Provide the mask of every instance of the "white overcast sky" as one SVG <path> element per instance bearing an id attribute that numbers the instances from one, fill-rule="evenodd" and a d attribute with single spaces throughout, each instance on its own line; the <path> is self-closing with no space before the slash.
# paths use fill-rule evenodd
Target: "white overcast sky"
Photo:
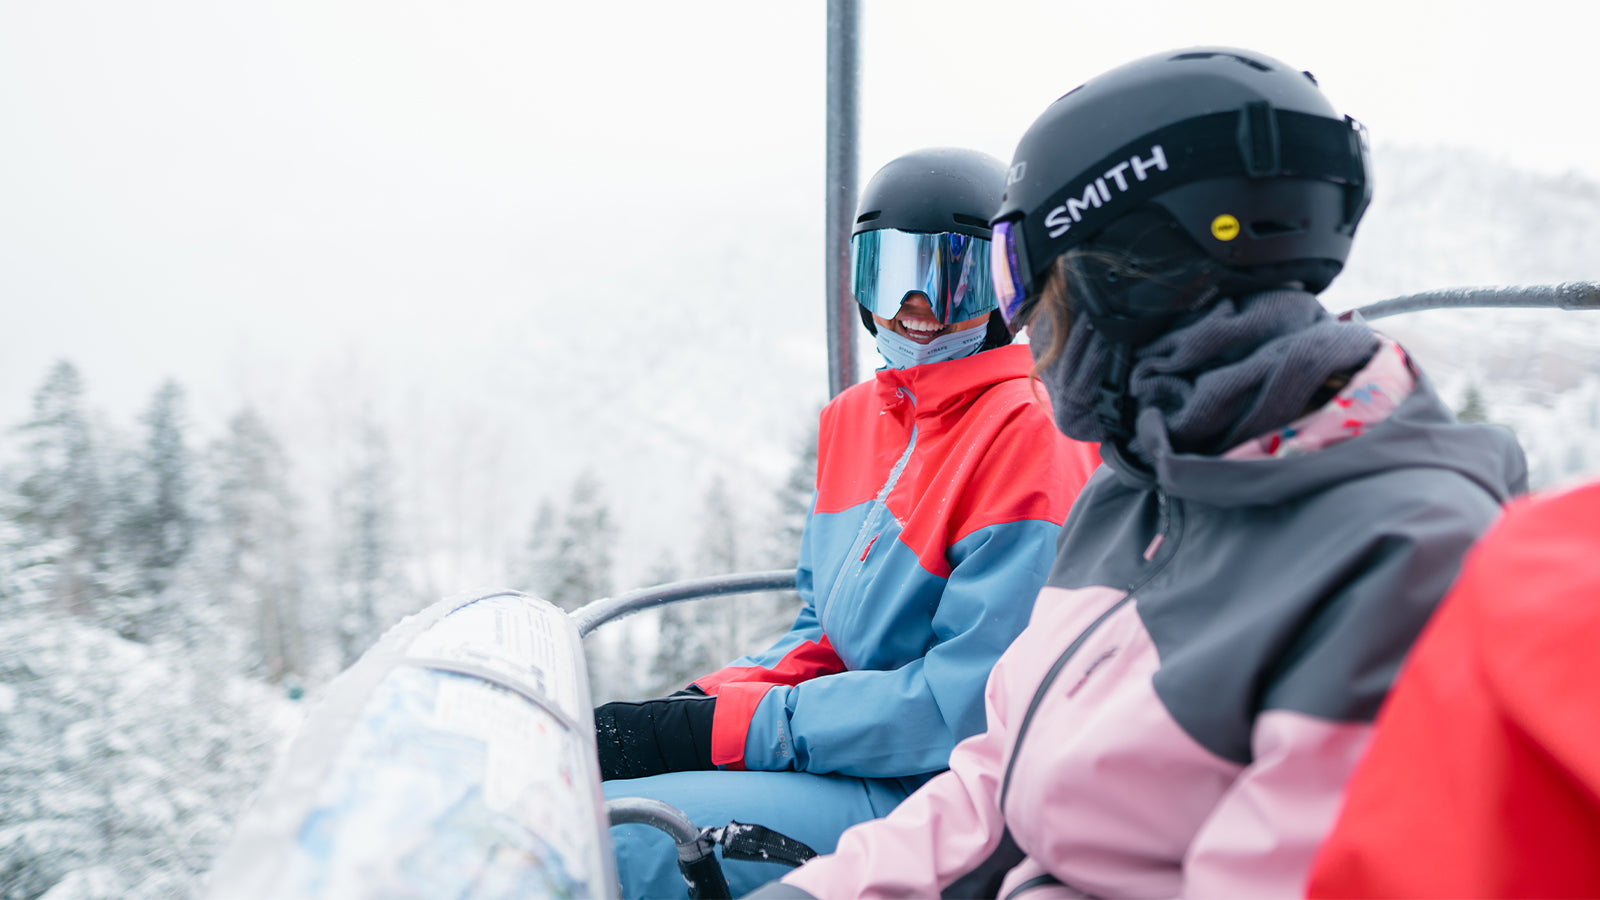
<path id="1" fill-rule="evenodd" d="M 696 238 L 684 210 L 727 216 L 753 242 L 764 240 L 763 215 L 810 209 L 822 228 L 824 2 L 538 2 L 531 0 L 276 0 L 245 4 L 195 0 L 0 0 L 0 426 L 17 422 L 50 361 L 70 357 L 86 371 L 96 401 L 118 409 L 141 405 L 162 377 L 177 377 L 203 398 L 206 386 L 257 383 L 339 349 L 391 340 L 471 352 L 474 344 L 537 313 L 550 285 L 601 279 L 616 253 L 640 259 Z M 1254 48 L 1314 72 L 1336 105 L 1367 124 L 1379 149 L 1387 142 L 1464 145 L 1542 172 L 1578 171 L 1600 181 L 1600 119 L 1594 105 L 1600 3 L 1575 0 L 1337 2 L 1137 0 L 863 0 L 861 178 L 894 155 L 923 145 L 970 145 L 1007 158 L 1021 130 L 1053 99 L 1100 70 L 1146 53 L 1211 42 Z M 821 307 L 821 241 L 794 250 L 816 256 Z"/>

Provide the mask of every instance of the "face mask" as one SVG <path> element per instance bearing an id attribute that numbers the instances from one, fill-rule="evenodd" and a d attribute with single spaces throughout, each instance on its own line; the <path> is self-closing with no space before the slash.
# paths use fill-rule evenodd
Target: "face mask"
<path id="1" fill-rule="evenodd" d="M 876 336 L 876 346 L 891 368 L 904 369 L 927 363 L 939 362 L 966 357 L 976 353 L 985 341 L 987 329 L 983 327 L 976 327 L 939 336 L 927 344 L 921 344 L 900 335 L 885 327 L 879 327 Z"/>

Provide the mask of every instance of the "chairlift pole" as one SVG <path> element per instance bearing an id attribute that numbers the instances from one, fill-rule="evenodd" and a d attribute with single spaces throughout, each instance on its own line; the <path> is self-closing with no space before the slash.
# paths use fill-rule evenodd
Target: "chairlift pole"
<path id="1" fill-rule="evenodd" d="M 859 9 L 857 0 L 827 0 L 827 30 L 825 257 L 825 301 L 829 362 L 829 393 L 830 399 L 855 382 L 858 369 L 856 353 L 856 305 L 850 292 L 849 241 L 857 191 L 857 138 L 859 117 L 857 104 Z"/>

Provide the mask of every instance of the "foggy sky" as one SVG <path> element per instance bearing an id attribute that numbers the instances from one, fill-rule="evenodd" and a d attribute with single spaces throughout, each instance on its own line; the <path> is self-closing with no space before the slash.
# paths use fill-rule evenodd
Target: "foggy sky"
<path id="1" fill-rule="evenodd" d="M 97 402 L 122 411 L 142 404 L 165 376 L 189 385 L 201 414 L 222 415 L 238 396 L 298 390 L 353 358 L 381 381 L 406 360 L 444 367 L 471 357 L 493 333 L 536 328 L 568 286 L 587 293 L 602 317 L 612 291 L 650 288 L 609 282 L 620 256 L 648 272 L 652 257 L 681 255 L 688 222 L 718 217 L 754 244 L 794 238 L 762 227 L 772 211 L 815 210 L 815 236 L 785 249 L 816 260 L 817 309 L 795 310 L 795 328 L 820 328 L 825 4 L 426 2 L 307 0 L 244 5 L 172 0 L 127 4 L 104 0 L 0 1 L 0 423 L 16 423 L 50 362 L 66 356 L 81 365 Z M 1367 124 L 1376 142 L 1463 144 L 1542 172 L 1578 169 L 1599 178 L 1597 119 L 1582 109 L 1600 7 L 1556 2 L 1125 3 L 864 1 L 861 177 L 901 151 L 934 144 L 971 145 L 1006 159 L 1019 133 L 1048 102 L 1099 70 L 1145 53 L 1208 42 L 1249 46 L 1316 73 L 1332 101 Z"/>

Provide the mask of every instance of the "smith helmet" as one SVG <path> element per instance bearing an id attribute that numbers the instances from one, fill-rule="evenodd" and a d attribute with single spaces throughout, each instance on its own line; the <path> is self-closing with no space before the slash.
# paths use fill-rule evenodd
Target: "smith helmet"
<path id="1" fill-rule="evenodd" d="M 997 309 L 990 268 L 990 219 L 998 208 L 1005 181 L 1005 164 L 987 154 L 958 148 L 930 148 L 901 155 L 880 169 L 869 181 L 860 195 L 851 242 L 852 292 L 861 307 L 863 322 L 876 333 L 870 312 L 893 319 L 908 295 L 918 291 L 927 297 L 936 317 L 945 324 L 970 320 Z"/>
<path id="2" fill-rule="evenodd" d="M 1076 249 L 1107 252 L 1080 254 L 1089 263 L 1072 270 L 1084 277 L 1073 294 L 1086 313 L 1113 340 L 1148 338 L 1154 324 L 1240 289 L 1258 289 L 1296 282 L 1316 294 L 1340 272 L 1371 194 L 1365 132 L 1357 122 L 1336 112 L 1310 75 L 1254 51 L 1203 46 L 1152 56 L 1109 70 L 1058 99 L 1033 123 L 1019 142 L 995 221 L 992 265 L 1002 312 L 1009 323 L 1022 324 L 1055 257 Z M 1162 278 L 1118 279 L 1118 256 L 1152 262 Z"/>

